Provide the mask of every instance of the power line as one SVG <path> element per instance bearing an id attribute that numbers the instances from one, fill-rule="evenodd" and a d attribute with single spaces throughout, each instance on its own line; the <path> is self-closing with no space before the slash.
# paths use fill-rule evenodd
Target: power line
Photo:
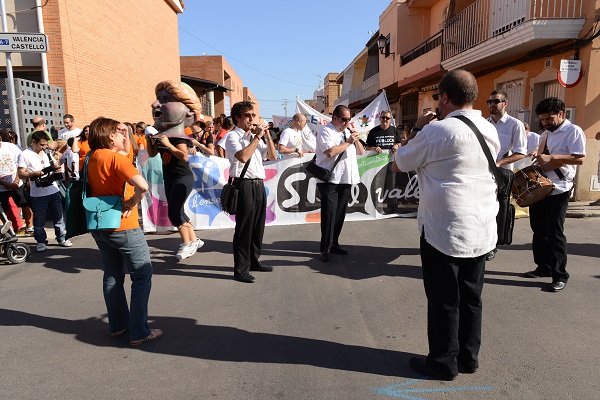
<path id="1" fill-rule="evenodd" d="M 300 86 L 311 87 L 311 88 L 315 86 L 311 85 L 307 85 L 290 81 L 280 78 L 259 70 L 253 67 L 248 65 L 243 62 L 236 59 L 231 56 L 226 54 L 218 49 L 205 42 L 180 26 L 179 25 L 179 29 L 209 47 L 221 54 L 232 60 L 237 62 L 255 71 L 264 75 L 280 81 Z"/>

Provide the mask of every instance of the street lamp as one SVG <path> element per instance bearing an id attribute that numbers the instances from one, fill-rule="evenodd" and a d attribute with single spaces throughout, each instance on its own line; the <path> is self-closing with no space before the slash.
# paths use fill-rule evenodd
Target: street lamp
<path id="1" fill-rule="evenodd" d="M 395 52 L 390 52 L 389 49 L 389 37 L 387 37 L 382 34 L 381 33 L 379 37 L 377 40 L 378 47 L 380 51 L 381 55 L 382 53 L 383 55 L 385 50 L 385 55 L 387 58 L 390 54 L 394 57 L 392 58 L 395 59 Z"/>

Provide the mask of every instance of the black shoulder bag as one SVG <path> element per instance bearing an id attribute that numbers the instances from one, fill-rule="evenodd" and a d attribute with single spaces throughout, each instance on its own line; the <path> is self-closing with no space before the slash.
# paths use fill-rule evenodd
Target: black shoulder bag
<path id="1" fill-rule="evenodd" d="M 515 211 L 514 205 L 510 203 L 511 197 L 511 192 L 514 176 L 514 172 L 504 168 L 498 168 L 484 139 L 481 133 L 474 123 L 466 117 L 462 115 L 453 116 L 464 122 L 475 134 L 488 161 L 490 171 L 493 173 L 497 186 L 497 197 L 499 204 L 499 210 L 496 218 L 497 222 L 497 226 L 498 238 L 497 245 L 508 245 L 512 243 L 512 237 L 514 225 Z"/>
<path id="2" fill-rule="evenodd" d="M 230 215 L 235 215 L 237 211 L 237 207 L 239 190 L 234 183 L 234 177 L 230 176 L 227 183 L 223 186 L 220 199 L 221 203 L 221 207 L 222 211 Z M 249 165 L 250 160 L 246 162 L 238 179 L 240 179 L 244 177 Z"/>
<path id="3" fill-rule="evenodd" d="M 336 159 L 334 164 L 331 170 L 321 167 L 316 164 L 316 160 L 317 156 L 316 154 L 310 162 L 306 166 L 306 171 L 316 178 L 324 182 L 329 182 L 333 171 L 340 160 L 345 151 L 340 153 Z"/>

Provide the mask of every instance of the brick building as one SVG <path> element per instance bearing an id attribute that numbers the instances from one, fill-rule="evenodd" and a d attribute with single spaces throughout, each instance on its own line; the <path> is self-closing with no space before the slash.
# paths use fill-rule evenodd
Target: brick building
<path id="1" fill-rule="evenodd" d="M 178 14 L 183 12 L 184 6 L 182 0 L 121 0 L 117 1 L 107 0 L 83 1 L 53 0 L 42 4 L 43 28 L 48 38 L 49 49 L 47 56 L 49 84 L 64 88 L 65 112 L 75 115 L 76 126 L 81 127 L 100 115 L 126 121 L 152 121 L 150 104 L 155 100 L 154 89 L 157 82 L 168 79 L 180 80 L 178 25 Z M 40 32 L 36 17 L 35 0 L 5 0 L 9 32 Z M 12 60 L 14 77 L 42 82 L 41 54 L 13 54 Z M 5 57 L 0 57 L 0 72 L 6 76 Z"/>
<path id="2" fill-rule="evenodd" d="M 259 103 L 249 89 L 243 86 L 242 80 L 225 59 L 223 56 L 180 56 L 181 74 L 191 78 L 213 82 L 217 85 L 212 88 L 202 88 L 192 85 L 197 92 L 199 96 L 203 97 L 208 102 L 212 101 L 212 106 L 213 114 L 207 114 L 208 119 L 215 116 L 222 114 L 230 115 L 231 106 L 237 102 L 250 99 L 254 104 L 254 112 L 260 117 L 260 107 Z M 212 108 L 209 104 L 208 108 Z"/>
<path id="3" fill-rule="evenodd" d="M 340 97 L 341 93 L 341 85 L 337 81 L 339 74 L 330 72 L 326 76 L 324 80 L 324 114 L 331 115 L 335 107 L 335 101 Z"/>

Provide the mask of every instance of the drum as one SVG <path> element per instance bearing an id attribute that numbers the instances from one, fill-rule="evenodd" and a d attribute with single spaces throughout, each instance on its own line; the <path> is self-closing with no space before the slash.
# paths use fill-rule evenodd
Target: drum
<path id="1" fill-rule="evenodd" d="M 542 169 L 536 165 L 531 165 L 515 172 L 512 188 L 512 194 L 517 204 L 521 207 L 527 207 L 540 201 L 551 193 L 554 188 L 554 184 L 547 177 Z"/>

